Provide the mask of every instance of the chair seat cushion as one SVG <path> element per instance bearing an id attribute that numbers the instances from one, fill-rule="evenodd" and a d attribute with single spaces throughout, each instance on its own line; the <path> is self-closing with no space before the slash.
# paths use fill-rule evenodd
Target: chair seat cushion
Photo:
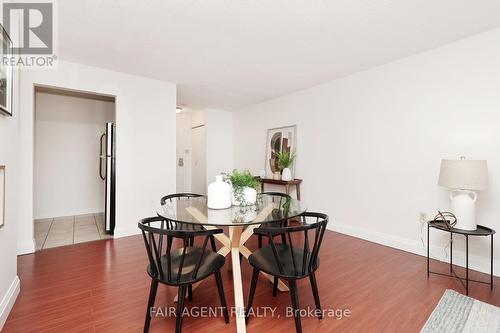
<path id="1" fill-rule="evenodd" d="M 201 264 L 197 274 L 194 278 L 193 273 L 202 253 L 203 249 L 198 247 L 187 247 L 183 264 L 183 268 L 178 280 L 178 272 L 182 256 L 183 248 L 178 248 L 172 251 L 170 255 L 171 259 L 170 278 L 168 276 L 168 270 L 167 255 L 163 255 L 161 258 L 161 264 L 163 273 L 163 277 L 155 276 L 149 264 L 147 269 L 149 275 L 156 278 L 161 282 L 166 284 L 175 285 L 191 283 L 201 280 L 218 270 L 224 265 L 225 261 L 224 256 L 209 250 L 205 250 Z"/>
<path id="2" fill-rule="evenodd" d="M 287 244 L 276 243 L 275 245 L 282 268 L 282 272 L 281 273 L 277 263 L 271 246 L 269 245 L 263 247 L 253 252 L 248 259 L 250 264 L 260 270 L 272 275 L 288 278 L 301 278 L 306 276 L 315 271 L 319 266 L 319 257 L 316 262 L 316 263 L 313 267 L 309 267 L 310 253 L 306 253 L 306 258 L 304 263 L 304 249 L 297 247 L 291 247 Z"/>

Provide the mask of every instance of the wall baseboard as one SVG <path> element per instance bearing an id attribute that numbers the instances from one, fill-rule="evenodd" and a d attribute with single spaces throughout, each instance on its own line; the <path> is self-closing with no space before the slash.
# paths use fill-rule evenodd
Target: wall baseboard
<path id="1" fill-rule="evenodd" d="M 28 241 L 18 242 L 17 245 L 17 255 L 21 255 L 33 253 L 35 252 L 35 241 L 33 238 L 31 241 L 27 240 Z"/>
<path id="2" fill-rule="evenodd" d="M 419 241 L 379 232 L 360 227 L 336 222 L 334 222 L 328 225 L 328 229 L 344 234 L 386 246 L 411 253 L 422 256 L 422 264 L 425 265 L 426 247 Z M 490 270 L 489 251 L 483 256 L 469 255 L 469 268 L 483 273 L 490 274 Z M 433 246 L 430 247 L 431 258 L 442 262 L 449 263 L 449 259 L 443 250 L 443 246 Z M 458 266 L 465 267 L 465 252 L 460 248 L 454 247 L 453 256 L 453 263 Z M 494 259 L 494 276 L 500 276 L 500 261 Z"/>
<path id="3" fill-rule="evenodd" d="M 103 214 L 105 213 L 101 210 L 97 211 L 91 210 L 93 211 L 84 210 L 82 211 L 75 211 L 70 213 L 66 212 L 60 213 L 62 212 L 45 214 L 35 215 L 33 219 L 35 224 L 37 220 L 49 219 L 56 218 L 61 218 L 75 216 L 81 215 L 98 214 Z"/>
<path id="4" fill-rule="evenodd" d="M 9 288 L 0 303 L 0 331 L 1 331 L 15 302 L 20 292 L 20 281 L 17 275 L 16 275 L 13 280 Z"/>
<path id="5" fill-rule="evenodd" d="M 115 238 L 119 238 L 124 237 L 136 235 L 140 234 L 140 230 L 137 226 L 133 228 L 117 228 L 115 229 L 113 237 Z"/>

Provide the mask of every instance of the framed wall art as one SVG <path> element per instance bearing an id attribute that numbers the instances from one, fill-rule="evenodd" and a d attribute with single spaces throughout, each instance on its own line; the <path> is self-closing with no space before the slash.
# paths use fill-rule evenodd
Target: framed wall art
<path id="1" fill-rule="evenodd" d="M 13 67 L 5 63 L 4 61 L 0 61 L 0 113 L 10 116 L 12 116 L 13 82 Z M 8 59 L 12 58 L 12 42 L 9 36 L 1 24 L 0 26 L 0 38 L 1 45 L 0 52 L 1 52 L 0 59 Z"/>
<path id="2" fill-rule="evenodd" d="M 269 129 L 267 130 L 266 151 L 265 172 L 267 178 L 272 178 L 275 173 L 280 171 L 278 163 L 277 155 L 282 151 L 294 152 L 296 148 L 296 125 L 289 126 Z M 292 166 L 292 178 L 294 175 L 294 169 Z"/>

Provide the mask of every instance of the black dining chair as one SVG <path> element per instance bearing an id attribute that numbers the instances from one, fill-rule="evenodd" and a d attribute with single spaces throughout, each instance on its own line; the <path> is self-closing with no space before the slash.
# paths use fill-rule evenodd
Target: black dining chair
<path id="1" fill-rule="evenodd" d="M 284 227 L 268 227 L 267 225 L 254 229 L 255 234 L 264 236 L 269 239 L 269 245 L 263 247 L 253 252 L 248 259 L 250 264 L 253 268 L 253 272 L 247 308 L 246 316 L 247 322 L 249 318 L 249 310 L 252 306 L 255 293 L 258 276 L 261 271 L 274 276 L 276 278 L 281 278 L 287 280 L 289 284 L 291 295 L 291 299 L 296 329 L 297 333 L 302 333 L 299 302 L 297 291 L 297 280 L 309 277 L 317 311 L 316 314 L 322 320 L 322 315 L 317 283 L 315 273 L 319 266 L 319 260 L 318 256 L 321 245 L 328 221 L 328 215 L 320 213 L 307 212 L 301 215 L 301 221 L 300 225 Z M 285 235 L 287 239 L 287 243 L 275 243 L 274 238 L 280 235 Z M 297 240 L 303 237 L 303 243 Z M 314 233 L 310 237 L 309 233 Z M 294 244 L 294 237 L 296 241 Z"/>
<path id="2" fill-rule="evenodd" d="M 180 200 L 190 200 L 193 198 L 199 198 L 204 196 L 200 194 L 188 193 L 175 193 L 177 194 L 172 194 L 162 197 L 160 202 L 162 206 L 168 202 L 173 203 Z M 196 231 L 205 230 L 203 226 L 201 225 L 185 223 L 177 222 L 175 226 L 177 229 L 175 230 Z M 212 251 L 216 252 L 217 251 L 214 237 L 210 237 L 211 247 L 212 247 Z M 190 245 L 193 246 L 194 244 L 194 237 L 190 239 Z"/>
<path id="3" fill-rule="evenodd" d="M 170 194 L 163 197 L 160 200 L 161 205 L 168 203 L 166 202 L 175 203 L 176 201 L 189 200 L 196 198 L 205 197 L 201 194 L 189 193 L 176 193 L 174 194 Z M 176 230 L 193 231 L 198 231 L 205 230 L 203 226 L 201 225 L 185 223 L 177 222 L 175 225 Z M 212 249 L 212 251 L 217 252 L 214 236 L 210 237 L 210 242 Z M 192 286 L 188 286 L 188 300 L 193 302 L 193 297 Z M 189 245 L 192 246 L 194 245 L 194 237 L 189 238 Z"/>
<path id="4" fill-rule="evenodd" d="M 162 217 L 150 217 L 141 220 L 138 225 L 142 232 L 143 237 L 149 262 L 147 272 L 151 278 L 151 285 L 143 332 L 148 333 L 151 319 L 151 309 L 154 305 L 157 289 L 159 283 L 178 287 L 178 300 L 176 316 L 176 333 L 180 333 L 182 329 L 182 316 L 184 309 L 186 290 L 194 284 L 214 274 L 223 312 L 225 322 L 229 324 L 229 319 L 220 270 L 225 262 L 225 257 L 207 249 L 208 240 L 216 234 L 222 233 L 223 229 L 203 230 L 180 230 L 176 228 L 175 222 L 167 220 Z M 201 248 L 190 245 L 190 238 L 203 237 L 203 244 Z M 182 241 L 182 247 L 173 249 L 174 240 Z"/>
<path id="5" fill-rule="evenodd" d="M 271 213 L 276 221 L 271 223 L 266 224 L 266 227 L 271 227 L 275 228 L 280 227 L 284 227 L 288 226 L 288 219 L 281 215 L 283 214 L 283 206 L 292 198 L 287 194 L 279 192 L 263 192 L 258 195 L 266 196 L 270 196 L 272 202 L 276 203 L 280 208 L 275 209 Z M 272 290 L 273 297 L 276 297 L 278 288 L 278 278 L 275 276 L 273 284 L 273 292 Z M 258 241 L 258 247 L 262 249 L 263 241 L 263 236 L 257 233 Z M 286 238 L 283 233 L 281 236 L 282 243 L 286 244 Z"/>
<path id="6" fill-rule="evenodd" d="M 278 192 L 263 192 L 258 195 L 263 196 L 268 196 L 272 199 L 270 200 L 275 203 L 281 207 L 292 198 L 288 195 L 284 193 Z M 283 220 L 266 224 L 266 226 L 271 227 L 282 227 L 287 226 L 287 219 L 283 219 Z M 261 248 L 263 244 L 262 240 L 264 236 L 257 234 L 258 240 L 258 247 Z M 285 244 L 286 240 L 283 236 L 282 236 L 282 240 Z M 280 211 L 282 210 L 277 210 Z"/>

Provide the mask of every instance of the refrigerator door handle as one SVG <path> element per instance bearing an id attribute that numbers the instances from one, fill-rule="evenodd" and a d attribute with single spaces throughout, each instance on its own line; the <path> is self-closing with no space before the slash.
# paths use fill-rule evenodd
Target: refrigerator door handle
<path id="1" fill-rule="evenodd" d="M 106 134 L 102 134 L 100 140 L 100 149 L 99 168 L 99 174 L 101 179 L 104 180 L 106 179 L 106 174 L 103 175 L 103 161 L 105 162 L 106 155 L 103 155 L 103 139 L 106 138 Z"/>

